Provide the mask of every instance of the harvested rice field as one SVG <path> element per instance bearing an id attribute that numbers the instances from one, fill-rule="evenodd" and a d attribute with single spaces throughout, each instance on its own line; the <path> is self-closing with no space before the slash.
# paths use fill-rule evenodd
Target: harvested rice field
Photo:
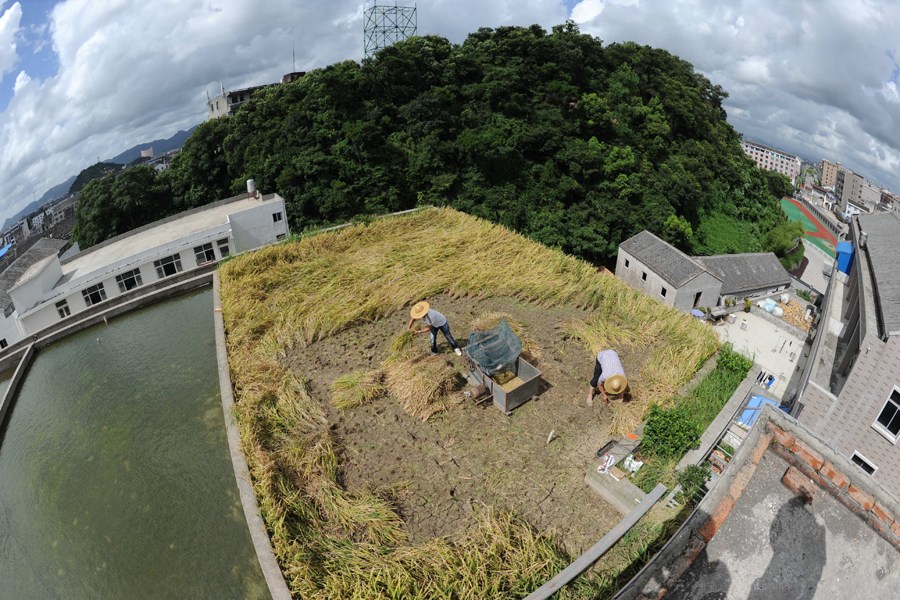
<path id="1" fill-rule="evenodd" d="M 223 312 L 243 445 L 276 554 L 296 598 L 520 598 L 535 588 L 606 533 L 621 517 L 590 491 L 582 478 L 598 447 L 639 424 L 651 401 L 665 404 L 718 347 L 714 334 L 702 324 L 637 293 L 588 264 L 529 241 L 505 229 L 448 209 L 427 209 L 408 216 L 388 218 L 271 247 L 227 262 L 221 269 Z M 454 335 L 463 347 L 471 330 L 491 326 L 503 316 L 523 340 L 523 351 L 542 372 L 540 395 L 507 416 L 489 403 L 481 405 L 464 396 L 466 366 L 439 334 L 440 354 L 429 356 L 427 335 L 403 336 L 410 305 L 424 298 L 447 316 Z M 585 396 L 597 348 L 616 347 L 630 377 L 628 400 L 586 407 Z M 562 597 L 601 597 L 616 574 L 608 564 L 594 569 L 564 590 Z"/>

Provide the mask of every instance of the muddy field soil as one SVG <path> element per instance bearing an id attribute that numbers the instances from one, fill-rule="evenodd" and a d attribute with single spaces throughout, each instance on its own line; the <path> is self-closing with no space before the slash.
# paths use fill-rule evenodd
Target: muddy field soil
<path id="1" fill-rule="evenodd" d="M 499 311 L 511 314 L 543 348 L 538 365 L 543 377 L 540 396 L 516 409 L 508 417 L 491 403 L 480 405 L 463 397 L 462 389 L 448 397 L 447 409 L 426 422 L 410 416 L 388 397 L 359 408 L 338 411 L 330 406 L 329 386 L 336 378 L 353 370 L 378 368 L 393 337 L 403 330 L 409 317 L 406 312 L 352 329 L 289 354 L 288 363 L 298 376 L 309 380 L 313 395 L 328 407 L 328 417 L 341 445 L 342 481 L 349 490 L 365 488 L 387 491 L 395 498 L 412 541 L 459 534 L 473 523 L 473 511 L 484 506 L 516 512 L 540 531 L 553 530 L 570 553 L 577 554 L 591 546 L 622 517 L 590 489 L 583 479 L 596 453 L 609 439 L 610 410 L 599 399 L 589 408 L 585 399 L 594 359 L 578 340 L 566 338 L 565 323 L 586 318 L 587 313 L 571 308 L 545 309 L 507 298 L 461 299 L 439 296 L 428 300 L 448 317 L 454 337 L 464 347 L 472 320 L 486 313 Z M 449 361 L 461 374 L 466 372 L 463 359 L 454 354 L 439 333 L 440 359 Z M 629 356 L 629 349 L 618 349 L 626 366 L 644 361 Z M 428 335 L 417 336 L 415 343 L 427 349 Z M 551 430 L 557 438 L 547 444 Z"/>

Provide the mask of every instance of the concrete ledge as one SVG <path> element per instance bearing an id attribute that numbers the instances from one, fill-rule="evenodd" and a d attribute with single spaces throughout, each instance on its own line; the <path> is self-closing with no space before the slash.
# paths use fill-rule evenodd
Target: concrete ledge
<path id="1" fill-rule="evenodd" d="M 712 449 L 715 444 L 733 422 L 734 418 L 743 405 L 748 395 L 754 387 L 754 381 L 751 374 L 760 370 L 760 366 L 755 363 L 753 367 L 712 422 L 701 436 L 699 447 L 688 451 L 677 465 L 677 469 L 681 470 L 692 464 L 699 464 Z"/>
<path id="2" fill-rule="evenodd" d="M 9 383 L 0 401 L 0 438 L 2 438 L 2 433 L 5 429 L 6 415 L 23 377 L 34 355 L 34 344 L 27 346 Z"/>
<path id="3" fill-rule="evenodd" d="M 291 600 L 291 595 L 275 557 L 265 524 L 260 514 L 248 467 L 242 451 L 238 428 L 233 416 L 234 400 L 226 350 L 224 320 L 221 312 L 220 285 L 218 274 L 213 276 L 213 294 L 216 352 L 221 396 L 231 460 L 242 506 L 247 524 L 260 566 L 273 599 L 278 600 Z"/>
<path id="4" fill-rule="evenodd" d="M 20 360 L 17 355 L 30 345 L 35 344 L 38 349 L 106 319 L 125 313 L 145 305 L 154 303 L 179 294 L 184 291 L 211 284 L 215 264 L 137 288 L 65 319 L 11 345 L 0 353 L 0 372 L 7 370 Z"/>

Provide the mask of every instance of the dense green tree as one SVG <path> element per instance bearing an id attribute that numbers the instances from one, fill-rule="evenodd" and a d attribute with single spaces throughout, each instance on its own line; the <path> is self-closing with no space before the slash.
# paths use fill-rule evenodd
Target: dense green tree
<path id="1" fill-rule="evenodd" d="M 727 93 L 694 71 L 693 66 L 665 51 L 631 43 L 604 45 L 569 22 L 548 32 L 538 26 L 479 29 L 458 46 L 436 36 L 415 37 L 389 47 L 361 63 L 347 61 L 309 72 L 297 81 L 264 89 L 232 116 L 198 126 L 169 171 L 155 180 L 158 188 L 172 190 L 174 208 L 185 209 L 240 192 L 247 178 L 254 178 L 261 190 L 278 192 L 285 198 L 291 227 L 298 229 L 426 204 L 449 205 L 515 229 L 539 241 L 599 263 L 611 262 L 621 241 L 646 228 L 686 251 L 700 254 L 762 250 L 768 232 L 786 221 L 777 199 L 788 191 L 784 180 L 758 170 L 740 149 L 740 137 L 726 122 L 722 103 Z M 83 219 L 107 219 L 110 225 L 79 224 L 79 234 L 95 240 L 114 233 L 149 206 L 168 211 L 164 203 L 118 199 L 101 184 L 80 214 Z M 116 205 L 132 209 L 131 218 L 117 213 Z M 101 199 L 119 204 L 99 206 Z"/>

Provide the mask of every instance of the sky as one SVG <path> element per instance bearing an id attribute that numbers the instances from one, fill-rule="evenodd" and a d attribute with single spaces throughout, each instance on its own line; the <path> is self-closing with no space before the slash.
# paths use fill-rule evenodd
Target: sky
<path id="1" fill-rule="evenodd" d="M 0 222 L 83 168 L 142 142 L 166 137 L 205 120 L 207 94 L 275 81 L 292 69 L 292 47 L 297 70 L 309 70 L 347 59 L 360 60 L 363 53 L 363 10 L 372 0 L 0 0 L 0 179 L 6 191 L 0 195 Z M 730 94 L 725 104 L 730 123 L 745 136 L 817 162 L 823 158 L 838 161 L 879 184 L 900 193 L 900 92 L 897 88 L 900 2 L 855 0 L 461 0 L 425 0 L 418 3 L 418 33 L 443 35 L 457 44 L 478 27 L 539 24 L 548 29 L 570 18 L 606 44 L 628 40 L 666 49 L 684 59 Z"/>

